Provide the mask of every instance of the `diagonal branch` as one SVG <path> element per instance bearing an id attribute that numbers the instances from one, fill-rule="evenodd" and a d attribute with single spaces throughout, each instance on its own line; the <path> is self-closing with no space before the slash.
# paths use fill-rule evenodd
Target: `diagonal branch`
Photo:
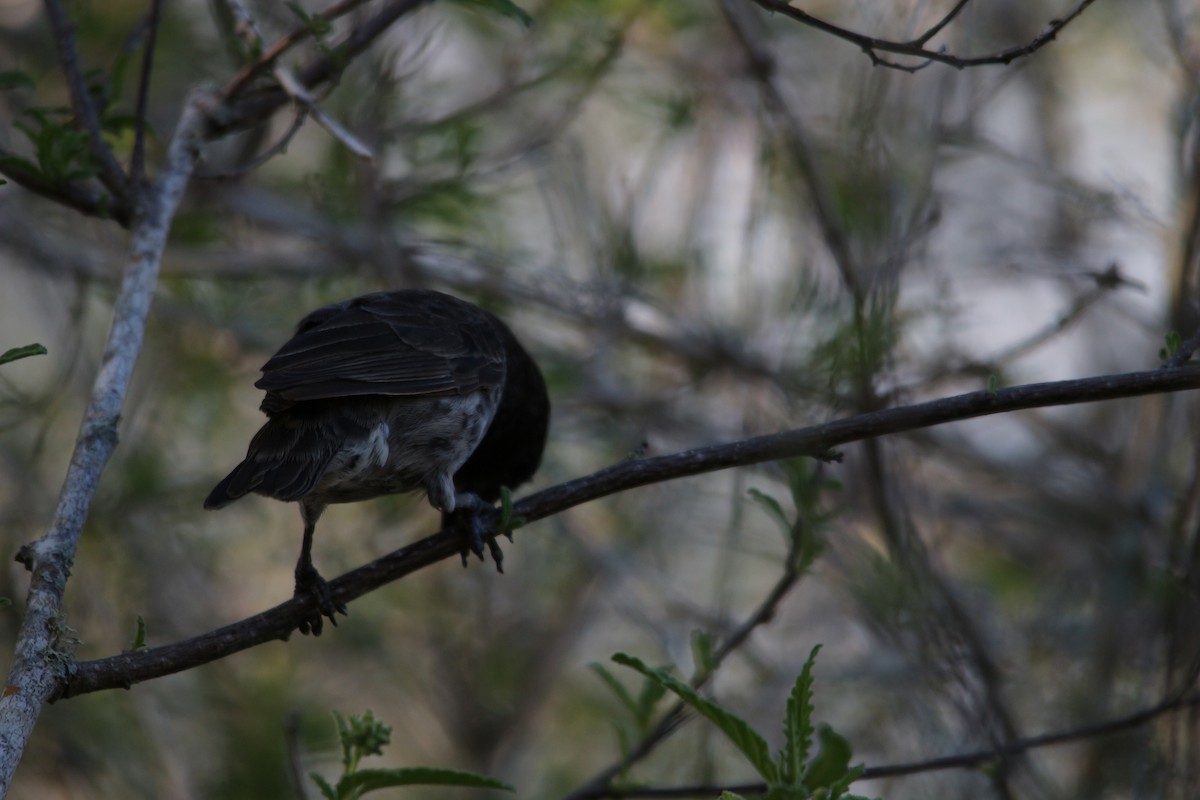
<path id="1" fill-rule="evenodd" d="M 89 188 L 79 183 L 62 183 L 51 181 L 37 168 L 8 152 L 0 147 L 0 174 L 33 193 L 41 195 L 90 216 L 113 219 L 123 226 L 129 226 L 131 219 L 131 211 L 127 204 L 110 195 Z"/>
<path id="2" fill-rule="evenodd" d="M 228 102 L 242 92 L 254 77 L 273 68 L 278 59 L 288 50 L 313 35 L 312 25 L 302 25 L 278 40 L 252 63 L 245 66 L 226 86 L 222 91 L 223 98 Z M 348 13 L 363 4 L 367 0 L 344 0 L 314 14 L 313 18 L 320 19 L 329 22 Z"/>
<path id="3" fill-rule="evenodd" d="M 75 44 L 75 29 L 61 0 L 45 0 L 45 6 L 55 38 L 57 54 L 67 81 L 74 111 L 78 115 L 89 138 L 91 152 L 98 166 L 100 179 L 111 192 L 123 202 L 127 200 L 128 179 L 112 151 L 103 137 L 99 116 L 88 89 Z"/>
<path id="4" fill-rule="evenodd" d="M 589 475 L 559 484 L 526 497 L 514 505 L 512 513 L 531 522 L 611 494 L 654 483 L 790 457 L 837 458 L 831 449 L 844 444 L 983 416 L 1049 406 L 1075 404 L 1180 391 L 1200 389 L 1200 366 L 1182 367 L 1017 386 L 990 391 L 984 390 L 901 407 L 879 410 L 800 429 L 644 459 L 624 461 Z M 55 688 L 56 698 L 121 687 L 194 667 L 270 641 L 288 638 L 301 618 L 311 614 L 311 598 L 294 598 L 260 614 L 188 640 L 77 664 L 69 679 Z M 349 572 L 330 582 L 333 599 L 343 604 L 433 563 L 459 555 L 460 539 L 444 533 L 428 537 Z M 499 515 L 493 513 L 493 532 Z"/>
<path id="5" fill-rule="evenodd" d="M 51 526 L 45 537 L 23 548 L 18 557 L 32 572 L 26 607 L 15 648 L 15 656 L 0 699 L 0 796 L 4 795 L 43 705 L 69 673 L 70 651 L 74 641 L 60 614 L 62 599 L 87 512 L 102 471 L 116 445 L 120 411 L 136 358 L 141 348 L 148 311 L 171 221 L 198 155 L 205 114 L 205 95 L 195 94 L 186 105 L 160 176 L 150 192 L 133 230 L 131 255 L 114 309 L 113 323 Z"/>

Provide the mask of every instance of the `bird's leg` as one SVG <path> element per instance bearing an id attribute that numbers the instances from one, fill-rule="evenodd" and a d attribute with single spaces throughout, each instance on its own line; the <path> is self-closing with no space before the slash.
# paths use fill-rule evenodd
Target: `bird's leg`
<path id="1" fill-rule="evenodd" d="M 462 543 L 460 551 L 464 568 L 467 564 L 469 553 L 474 553 L 482 562 L 484 559 L 485 544 L 499 572 L 503 573 L 503 552 L 495 540 L 485 538 L 491 527 L 491 515 L 495 510 L 494 506 L 473 493 L 462 492 L 455 495 L 455 508 L 451 511 L 443 513 L 443 528 L 449 530 L 457 530 L 462 538 Z"/>
<path id="2" fill-rule="evenodd" d="M 300 621 L 297 627 L 302 634 L 319 636 L 323 629 L 323 617 L 327 617 L 333 625 L 337 625 L 336 614 L 346 615 L 348 611 L 345 605 L 334 601 L 330 592 L 328 584 L 312 564 L 311 551 L 316 521 L 323 508 L 311 508 L 302 502 L 301 511 L 305 526 L 301 552 L 295 567 L 295 597 L 314 597 L 317 607 L 316 613 Z"/>

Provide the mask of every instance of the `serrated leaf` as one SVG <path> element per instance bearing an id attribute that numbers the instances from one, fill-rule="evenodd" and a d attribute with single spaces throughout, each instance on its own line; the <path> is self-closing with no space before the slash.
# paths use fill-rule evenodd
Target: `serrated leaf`
<path id="1" fill-rule="evenodd" d="M 309 777 L 318 787 L 322 795 L 329 800 L 338 800 L 338 796 L 334 788 L 323 778 L 315 772 L 310 772 Z"/>
<path id="2" fill-rule="evenodd" d="M 808 758 L 812 742 L 813 727 L 811 719 L 813 710 L 812 697 L 812 669 L 821 646 L 817 645 L 813 648 L 800 673 L 787 700 L 784 725 L 785 743 L 780 765 L 784 782 L 797 783 L 801 781 L 805 772 L 804 764 Z"/>
<path id="3" fill-rule="evenodd" d="M 0 91 L 4 91 L 21 88 L 35 89 L 36 85 L 33 79 L 28 74 L 18 70 L 6 70 L 0 72 Z"/>
<path id="4" fill-rule="evenodd" d="M 13 348 L 6 351 L 0 355 L 0 365 L 21 359 L 29 357 L 47 354 L 47 349 L 42 345 L 38 343 L 34 343 L 29 345 Z"/>
<path id="5" fill-rule="evenodd" d="M 393 769 L 364 769 L 345 776 L 338 783 L 337 790 L 343 797 L 352 791 L 363 793 L 379 789 L 402 786 L 429 785 L 456 786 L 478 788 L 487 788 L 515 792 L 515 787 L 496 779 L 470 772 L 428 767 L 410 767 Z"/>
<path id="6" fill-rule="evenodd" d="M 343 754 L 342 764 L 344 770 L 349 771 L 352 767 L 353 763 L 352 758 L 352 746 L 349 728 L 343 716 L 337 711 L 333 709 L 332 713 L 335 719 L 339 740 Z"/>
<path id="7" fill-rule="evenodd" d="M 832 789 L 835 785 L 844 783 L 847 788 L 853 777 L 846 779 L 849 772 L 849 766 L 853 753 L 848 741 L 826 724 L 822 724 L 816 731 L 820 746 L 817 756 L 809 763 L 804 781 L 805 785 L 812 790 L 828 787 Z"/>
<path id="8" fill-rule="evenodd" d="M 763 779 L 769 783 L 778 782 L 778 771 L 770 756 L 769 747 L 765 739 L 741 718 L 703 697 L 690 686 L 662 670 L 649 668 L 638 659 L 623 653 L 617 653 L 612 657 L 615 662 L 634 669 L 674 693 L 717 726 L 743 754 Z"/>

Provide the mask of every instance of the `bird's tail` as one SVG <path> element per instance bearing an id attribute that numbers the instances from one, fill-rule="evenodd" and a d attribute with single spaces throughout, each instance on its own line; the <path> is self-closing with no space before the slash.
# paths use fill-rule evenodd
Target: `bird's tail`
<path id="1" fill-rule="evenodd" d="M 252 492 L 284 501 L 296 501 L 310 492 L 324 473 L 338 448 L 336 443 L 328 441 L 319 426 L 270 419 L 251 441 L 246 458 L 215 486 L 204 502 L 205 509 L 218 509 Z"/>

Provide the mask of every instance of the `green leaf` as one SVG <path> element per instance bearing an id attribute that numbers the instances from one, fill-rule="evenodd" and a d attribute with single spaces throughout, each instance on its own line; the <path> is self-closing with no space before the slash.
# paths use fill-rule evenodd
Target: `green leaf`
<path id="1" fill-rule="evenodd" d="M 832 788 L 835 784 L 843 782 L 848 786 L 850 781 L 845 780 L 849 772 L 849 765 L 852 754 L 852 749 L 848 741 L 825 723 L 818 727 L 817 735 L 820 743 L 819 752 L 808 766 L 804 782 L 807 787 L 813 791 L 826 787 Z"/>
<path id="2" fill-rule="evenodd" d="M 776 523 L 782 531 L 786 542 L 791 544 L 793 524 L 788 518 L 781 505 L 776 499 L 755 488 L 749 488 L 748 494 Z"/>
<path id="3" fill-rule="evenodd" d="M 20 347 L 9 349 L 0 355 L 0 365 L 21 359 L 34 356 L 47 354 L 47 349 L 41 344 L 36 343 Z"/>
<path id="4" fill-rule="evenodd" d="M 455 786 L 496 789 L 515 792 L 515 787 L 496 779 L 470 772 L 428 767 L 412 767 L 393 769 L 373 769 L 359 770 L 342 778 L 338 783 L 337 789 L 341 797 L 352 796 L 349 792 L 361 794 L 378 789 L 402 786 L 423 785 Z"/>
<path id="5" fill-rule="evenodd" d="M 745 800 L 742 796 L 732 792 L 728 791 L 723 791 L 717 800 Z"/>
<path id="6" fill-rule="evenodd" d="M 661 669 L 651 669 L 638 659 L 623 653 L 617 653 L 612 657 L 615 662 L 634 669 L 674 693 L 717 726 L 743 754 L 764 780 L 770 783 L 778 782 L 778 771 L 770 756 L 769 747 L 765 739 L 739 717 L 701 696 L 690 686 Z"/>
<path id="7" fill-rule="evenodd" d="M 658 704 L 666 694 L 667 688 L 657 680 L 647 679 L 643 684 L 638 696 L 636 717 L 641 731 L 644 733 L 648 731 Z"/>
<path id="8" fill-rule="evenodd" d="M 803 779 L 805 771 L 804 765 L 811 749 L 813 726 L 811 721 L 813 709 L 812 670 L 820 645 L 813 648 L 798 677 L 787 701 L 784 725 L 785 743 L 780 762 L 783 780 L 788 783 L 798 783 Z"/>
<path id="9" fill-rule="evenodd" d="M 996 397 L 999 381 L 998 376 L 994 374 L 989 374 L 987 381 L 986 391 L 990 397 Z"/>
<path id="10" fill-rule="evenodd" d="M 620 702 L 630 713 L 633 718 L 639 720 L 640 714 L 639 706 L 627 689 L 605 666 L 599 663 L 593 662 L 588 665 L 616 696 Z"/>
<path id="11" fill-rule="evenodd" d="M 1164 346 L 1160 348 L 1159 355 L 1160 361 L 1167 362 L 1178 353 L 1182 343 L 1182 338 L 1178 332 L 1174 331 L 1170 331 L 1164 335 Z"/>
<path id="12" fill-rule="evenodd" d="M 0 71 L 0 91 L 4 91 L 21 88 L 35 89 L 36 85 L 31 76 L 24 72 L 17 70 Z"/>
<path id="13" fill-rule="evenodd" d="M 146 629 L 145 619 L 140 615 L 136 616 L 136 632 L 128 652 L 137 652 L 147 648 Z"/>
<path id="14" fill-rule="evenodd" d="M 500 529 L 501 533 L 509 533 L 527 524 L 527 519 L 522 516 L 513 516 L 512 511 L 513 507 L 511 491 L 507 486 L 501 486 L 501 506 Z"/>
<path id="15" fill-rule="evenodd" d="M 531 15 L 511 0 L 454 0 L 462 6 L 472 6 L 492 12 L 504 17 L 515 20 L 527 28 L 533 27 L 533 19 Z"/>
<path id="16" fill-rule="evenodd" d="M 328 800 L 339 800 L 338 795 L 334 788 L 323 778 L 315 772 L 310 772 L 309 776 L 316 784 L 324 797 Z"/>

